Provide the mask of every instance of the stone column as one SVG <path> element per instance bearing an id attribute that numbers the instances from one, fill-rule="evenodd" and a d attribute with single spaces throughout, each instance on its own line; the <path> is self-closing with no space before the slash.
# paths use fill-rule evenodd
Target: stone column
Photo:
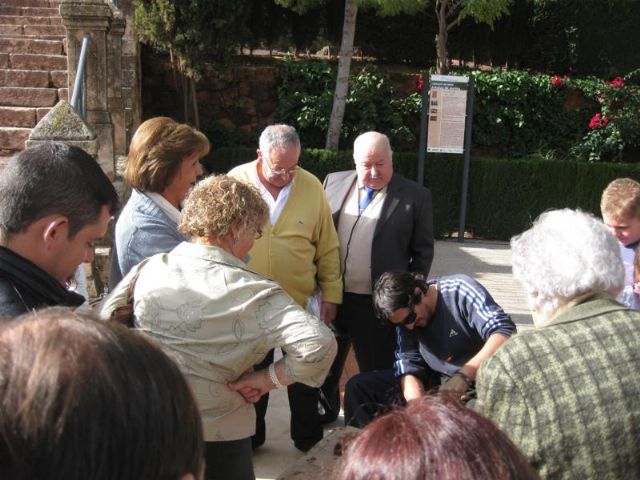
<path id="1" fill-rule="evenodd" d="M 115 168 L 114 159 L 114 131 L 109 111 L 107 81 L 108 77 L 107 64 L 107 34 L 111 26 L 113 15 L 111 8 L 104 0 L 62 0 L 60 4 L 60 11 L 66 31 L 69 92 L 72 92 L 76 74 L 83 36 L 88 33 L 90 40 L 86 67 L 87 77 L 87 120 L 97 135 L 99 146 L 97 159 L 104 171 L 110 178 L 114 177 Z"/>
<path id="2" fill-rule="evenodd" d="M 123 35 L 125 31 L 126 23 L 121 11 L 112 5 L 113 18 L 108 37 L 108 55 L 107 59 L 108 77 L 107 87 L 108 89 L 108 103 L 114 130 L 114 151 L 116 158 L 126 154 L 127 148 L 127 139 L 125 125 L 125 117 L 123 95 L 123 82 L 122 59 Z"/>
<path id="3" fill-rule="evenodd" d="M 134 4 L 133 0 L 119 0 L 118 7 L 123 14 L 126 24 L 124 35 L 122 41 L 122 52 L 123 96 L 125 112 L 125 121 L 127 136 L 127 152 L 128 150 L 128 144 L 141 122 L 142 117 L 140 47 L 136 34 L 133 27 L 134 23 Z"/>

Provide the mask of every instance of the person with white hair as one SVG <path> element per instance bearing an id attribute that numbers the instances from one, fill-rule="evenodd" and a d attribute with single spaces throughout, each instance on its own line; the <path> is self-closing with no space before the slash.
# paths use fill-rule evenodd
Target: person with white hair
<path id="1" fill-rule="evenodd" d="M 613 299 L 623 287 L 624 271 L 617 241 L 602 222 L 585 212 L 563 209 L 543 213 L 530 229 L 512 239 L 513 274 L 523 285 L 528 296 L 536 328 L 513 337 L 482 365 L 476 380 L 477 410 L 500 426 L 522 450 L 543 478 L 640 478 L 640 456 L 637 451 L 640 434 L 640 339 L 640 312 L 630 310 Z"/>

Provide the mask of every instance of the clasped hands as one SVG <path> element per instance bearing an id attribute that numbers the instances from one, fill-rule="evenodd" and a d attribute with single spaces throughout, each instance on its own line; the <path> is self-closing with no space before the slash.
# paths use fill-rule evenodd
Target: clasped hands
<path id="1" fill-rule="evenodd" d="M 255 371 L 246 372 L 236 381 L 228 384 L 229 389 L 242 395 L 245 400 L 250 403 L 255 403 L 265 394 L 276 387 L 275 386 L 269 377 L 267 369 L 264 369 Z"/>

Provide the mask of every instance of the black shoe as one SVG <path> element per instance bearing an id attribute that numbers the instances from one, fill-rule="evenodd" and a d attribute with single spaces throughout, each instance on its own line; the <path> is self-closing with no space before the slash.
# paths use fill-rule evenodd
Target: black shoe
<path id="1" fill-rule="evenodd" d="M 294 440 L 294 446 L 299 450 L 306 453 L 307 452 L 320 441 L 300 440 Z"/>

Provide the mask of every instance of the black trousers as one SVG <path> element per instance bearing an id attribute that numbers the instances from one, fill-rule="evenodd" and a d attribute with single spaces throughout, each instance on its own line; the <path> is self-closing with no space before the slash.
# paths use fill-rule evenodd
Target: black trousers
<path id="1" fill-rule="evenodd" d="M 345 292 L 343 298 L 343 303 L 339 306 L 336 318 L 331 326 L 335 334 L 338 345 L 338 353 L 331 367 L 330 372 L 321 389 L 321 395 L 322 403 L 327 413 L 323 417 L 324 423 L 334 420 L 338 415 L 340 408 L 339 383 L 344 367 L 350 346 L 353 345 L 355 356 L 360 372 L 367 372 L 392 368 L 395 358 L 395 351 L 397 343 L 395 329 L 390 326 L 383 324 L 375 317 L 371 295 L 354 294 Z"/>
<path id="2" fill-rule="evenodd" d="M 403 396 L 399 379 L 395 377 L 394 369 L 388 369 L 362 373 L 354 376 L 346 383 L 345 390 L 344 408 L 345 416 L 345 425 L 363 428 L 377 416 L 385 413 L 395 406 L 404 406 L 406 402 Z M 451 378 L 425 366 L 424 372 L 417 376 L 427 393 L 436 393 L 438 387 Z M 476 396 L 474 383 L 466 392 L 467 402 L 472 401 Z"/>
<path id="3" fill-rule="evenodd" d="M 249 438 L 239 440 L 207 442 L 205 444 L 205 480 L 255 480 L 255 476 L 253 468 L 251 442 Z"/>
<path id="4" fill-rule="evenodd" d="M 289 403 L 291 414 L 290 426 L 291 436 L 297 449 L 304 451 L 308 450 L 323 438 L 323 430 L 322 423 L 318 408 L 320 394 L 319 389 L 310 387 L 300 383 L 295 383 L 287 387 Z M 253 449 L 265 443 L 266 429 L 265 418 L 270 394 L 265 394 L 254 406 L 256 413 L 256 433 L 252 438 Z M 262 362 L 253 367 L 257 370 L 267 368 L 273 361 L 275 351 L 271 350 Z"/>

